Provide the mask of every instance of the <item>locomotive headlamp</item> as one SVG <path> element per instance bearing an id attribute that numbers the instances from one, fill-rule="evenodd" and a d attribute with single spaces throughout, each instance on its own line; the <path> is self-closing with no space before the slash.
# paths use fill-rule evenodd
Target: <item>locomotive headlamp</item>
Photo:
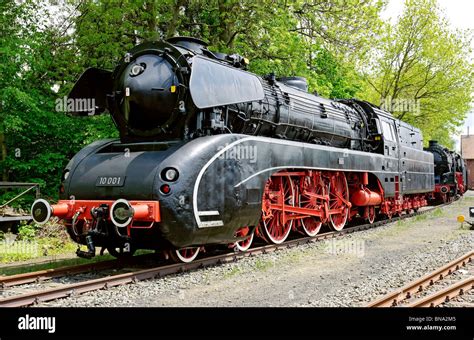
<path id="1" fill-rule="evenodd" d="M 133 65 L 130 71 L 130 76 L 133 77 L 140 75 L 145 70 L 146 64 L 142 63 L 141 64 Z"/>
<path id="2" fill-rule="evenodd" d="M 69 176 L 69 170 L 65 170 L 63 176 L 63 181 L 67 180 L 67 179 Z"/>
<path id="3" fill-rule="evenodd" d="M 134 211 L 132 207 L 128 201 L 124 199 L 120 199 L 115 201 L 112 206 L 110 210 L 110 217 L 113 223 L 118 227 L 125 227 L 129 225 L 133 219 Z"/>
<path id="4" fill-rule="evenodd" d="M 474 218 L 474 207 L 470 207 L 469 210 L 469 216 L 472 218 Z"/>
<path id="5" fill-rule="evenodd" d="M 172 182 L 177 180 L 179 176 L 179 175 L 178 171 L 174 168 L 165 168 L 162 172 L 162 179 L 166 181 Z"/>
<path id="6" fill-rule="evenodd" d="M 41 225 L 46 223 L 51 217 L 52 213 L 52 209 L 50 205 L 46 200 L 42 199 L 37 199 L 33 204 L 31 208 L 31 214 L 33 219 L 36 223 Z"/>

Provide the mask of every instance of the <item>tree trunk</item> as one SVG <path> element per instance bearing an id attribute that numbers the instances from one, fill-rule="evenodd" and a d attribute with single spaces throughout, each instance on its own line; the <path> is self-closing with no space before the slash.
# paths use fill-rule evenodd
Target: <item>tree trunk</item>
<path id="1" fill-rule="evenodd" d="M 176 32 L 178 24 L 178 20 L 181 6 L 185 5 L 185 0 L 177 0 L 172 8 L 172 15 L 171 22 L 169 23 L 166 35 L 166 38 L 170 38 L 174 36 Z"/>
<path id="2" fill-rule="evenodd" d="M 229 43 L 232 43 L 231 39 L 232 35 L 232 31 L 234 26 L 234 21 L 230 19 L 230 15 L 235 15 L 232 10 L 233 10 L 232 5 L 229 1 L 225 0 L 219 0 L 218 4 L 218 8 L 220 17 L 219 26 L 219 44 L 223 47 L 227 47 Z"/>
<path id="3" fill-rule="evenodd" d="M 152 1 L 150 2 L 146 2 L 145 5 L 145 11 L 150 14 L 150 16 L 147 20 L 147 29 L 148 31 L 146 35 L 147 36 L 149 40 L 158 40 L 159 38 L 159 34 L 157 29 L 156 14 L 157 16 L 155 3 Z"/>
<path id="4" fill-rule="evenodd" d="M 2 181 L 8 181 L 8 173 L 5 164 L 6 157 L 7 155 L 7 151 L 4 132 L 0 132 L 0 159 L 3 166 L 2 167 Z"/>

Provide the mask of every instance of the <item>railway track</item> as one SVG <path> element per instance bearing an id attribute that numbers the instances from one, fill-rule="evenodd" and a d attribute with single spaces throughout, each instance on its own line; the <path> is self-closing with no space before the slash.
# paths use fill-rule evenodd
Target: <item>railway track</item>
<path id="1" fill-rule="evenodd" d="M 456 280 L 452 283 L 450 282 L 447 287 L 436 291 L 429 291 L 436 283 L 451 278 L 453 273 L 469 266 L 473 266 L 474 262 L 474 250 L 441 267 L 434 271 L 368 304 L 367 307 L 395 307 L 399 306 L 414 307 L 434 307 L 449 301 L 458 296 L 463 295 L 468 291 L 474 288 L 474 277 L 472 273 L 468 278 L 461 280 Z M 420 294 L 427 294 L 426 296 L 417 298 Z"/>
<path id="2" fill-rule="evenodd" d="M 252 248 L 245 252 L 239 252 L 225 253 L 196 260 L 190 263 L 180 263 L 161 266 L 114 275 L 61 286 L 57 287 L 4 298 L 0 300 L 0 307 L 20 307 L 67 297 L 95 290 L 105 289 L 124 284 L 132 283 L 143 280 L 159 278 L 168 275 L 236 261 L 242 258 L 295 247 L 305 244 L 338 237 L 359 231 L 373 228 L 403 219 L 408 218 L 427 213 L 445 205 L 440 205 L 406 215 L 399 216 L 394 218 L 377 221 L 372 224 L 365 224 L 349 227 L 340 231 L 331 231 L 319 234 L 313 237 L 306 237 L 289 240 L 281 244 L 272 244 L 260 246 Z M 74 268 L 64 269 L 51 273 L 37 273 L 37 276 L 33 273 L 24 278 L 11 278 L 10 285 L 22 280 L 35 281 L 44 276 L 49 277 L 66 275 L 68 270 L 75 270 Z M 76 270 L 84 270 L 85 266 Z"/>
<path id="3" fill-rule="evenodd" d="M 129 259 L 120 259 L 107 260 L 98 262 L 82 264 L 37 271 L 5 276 L 0 276 L 0 288 L 6 288 L 32 283 L 37 283 L 49 280 L 55 278 L 65 276 L 110 269 L 119 269 L 129 265 L 133 265 L 138 264 L 152 257 L 153 254 L 147 254 L 143 255 L 139 255 Z"/>

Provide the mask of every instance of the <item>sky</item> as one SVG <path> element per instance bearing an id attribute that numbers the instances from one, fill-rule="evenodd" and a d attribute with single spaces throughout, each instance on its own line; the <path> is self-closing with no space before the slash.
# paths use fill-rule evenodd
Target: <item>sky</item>
<path id="1" fill-rule="evenodd" d="M 462 29 L 474 29 L 474 21 L 473 17 L 474 11 L 474 0 L 436 0 L 444 12 L 452 27 Z M 403 9 L 404 0 L 389 0 L 387 7 L 381 15 L 384 20 L 390 20 L 394 22 Z M 465 120 L 464 125 L 461 129 L 460 134 L 467 134 L 467 127 L 470 126 L 470 134 L 474 134 L 474 102 L 473 107 Z M 459 151 L 459 142 L 460 136 L 458 135 L 452 137 L 456 139 L 456 144 Z M 471 42 L 473 51 L 474 51 L 474 40 Z"/>

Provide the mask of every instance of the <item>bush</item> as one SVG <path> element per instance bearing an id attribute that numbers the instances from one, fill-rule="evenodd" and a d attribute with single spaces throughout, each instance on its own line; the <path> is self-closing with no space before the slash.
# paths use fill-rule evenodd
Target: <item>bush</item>
<path id="1" fill-rule="evenodd" d="M 18 230 L 18 236 L 19 240 L 27 241 L 31 241 L 35 240 L 37 231 L 37 228 L 35 224 L 27 224 L 27 223 L 23 221 L 19 227 Z"/>
<path id="2" fill-rule="evenodd" d="M 37 237 L 40 238 L 55 238 L 59 239 L 62 243 L 67 243 L 65 242 L 70 241 L 70 238 L 67 232 L 66 228 L 63 224 L 59 223 L 54 219 L 52 219 L 44 225 L 43 225 L 38 229 L 37 233 Z"/>

